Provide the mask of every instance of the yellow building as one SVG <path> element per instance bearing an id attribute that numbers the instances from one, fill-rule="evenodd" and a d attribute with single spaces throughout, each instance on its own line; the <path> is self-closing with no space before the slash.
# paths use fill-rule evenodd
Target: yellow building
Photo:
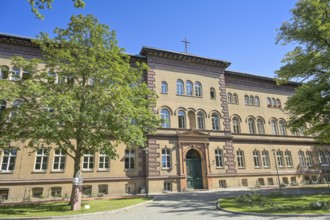
<path id="1" fill-rule="evenodd" d="M 158 98 L 154 111 L 163 121 L 156 134 L 149 136 L 146 149 L 127 150 L 125 146 L 120 146 L 117 150 L 119 156 L 117 160 L 111 160 L 107 157 L 98 153 L 85 154 L 82 159 L 83 189 L 84 196 L 103 196 L 141 193 L 147 190 L 151 193 L 170 191 L 179 192 L 191 189 L 206 189 L 211 190 L 232 187 L 278 186 L 279 182 L 284 185 L 292 185 L 321 182 L 325 179 L 326 165 L 330 165 L 330 155 L 327 147 L 320 147 L 314 138 L 291 133 L 286 128 L 287 117 L 283 110 L 287 98 L 292 95 L 299 84 L 294 83 L 278 86 L 272 78 L 228 71 L 229 62 L 181 53 L 144 47 L 138 56 L 133 57 L 147 63 L 149 67 L 145 80 L 150 89 L 156 90 Z M 19 201 L 44 198 L 68 197 L 71 193 L 73 170 L 73 161 L 54 146 L 43 147 L 30 155 L 28 150 L 19 144 L 16 149 L 1 151 L 0 156 L 0 198 L 6 201 Z M 30 58 L 39 56 L 39 50 L 31 44 L 31 39 L 15 36 L 1 34 L 0 39 L 0 80 L 10 80 L 24 78 L 24 71 L 11 66 L 10 56 L 17 55 Z M 6 107 L 1 103 L 0 109 Z"/>

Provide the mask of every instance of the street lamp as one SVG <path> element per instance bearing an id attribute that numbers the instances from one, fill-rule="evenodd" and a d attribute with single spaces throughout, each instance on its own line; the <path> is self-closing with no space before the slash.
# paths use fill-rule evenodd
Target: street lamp
<path id="1" fill-rule="evenodd" d="M 281 189 L 280 176 L 279 178 L 278 166 L 277 165 L 275 153 L 277 151 L 274 149 L 272 149 L 273 154 L 274 158 L 275 165 L 277 174 L 277 177 L 280 190 Z"/>

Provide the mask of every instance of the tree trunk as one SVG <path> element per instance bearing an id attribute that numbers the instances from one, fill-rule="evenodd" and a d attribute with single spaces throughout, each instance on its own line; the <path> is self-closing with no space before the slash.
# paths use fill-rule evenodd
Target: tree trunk
<path id="1" fill-rule="evenodd" d="M 76 176 L 77 172 L 81 170 L 81 156 L 80 147 L 77 146 L 77 149 L 75 155 L 74 161 L 74 165 L 73 180 Z M 71 194 L 70 203 L 69 203 L 71 207 L 71 210 L 73 210 L 73 208 L 75 200 L 76 191 L 76 187 L 72 182 L 72 187 Z"/>

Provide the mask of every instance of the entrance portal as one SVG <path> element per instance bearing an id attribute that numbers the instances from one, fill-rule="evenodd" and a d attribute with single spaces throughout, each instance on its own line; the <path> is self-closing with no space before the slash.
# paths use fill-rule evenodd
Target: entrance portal
<path id="1" fill-rule="evenodd" d="M 201 189 L 203 188 L 202 173 L 201 162 L 201 158 L 199 154 L 196 150 L 192 149 L 187 152 L 186 159 L 187 179 L 187 187 L 190 188 L 197 189 Z"/>

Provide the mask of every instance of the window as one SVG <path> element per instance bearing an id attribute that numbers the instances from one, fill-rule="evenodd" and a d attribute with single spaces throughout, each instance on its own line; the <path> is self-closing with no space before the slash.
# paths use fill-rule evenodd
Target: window
<path id="1" fill-rule="evenodd" d="M 178 127 L 180 128 L 184 128 L 186 127 L 185 123 L 186 124 L 185 116 L 185 112 L 181 110 L 178 112 Z"/>
<path id="2" fill-rule="evenodd" d="M 92 196 L 92 186 L 90 185 L 83 185 L 82 188 L 82 195 L 87 196 Z"/>
<path id="3" fill-rule="evenodd" d="M 192 96 L 193 94 L 193 83 L 190 81 L 186 81 L 186 95 L 188 96 Z"/>
<path id="4" fill-rule="evenodd" d="M 215 155 L 216 167 L 218 168 L 222 168 L 224 167 L 223 154 L 223 150 L 221 149 L 215 149 Z"/>
<path id="5" fill-rule="evenodd" d="M 93 170 L 94 168 L 94 152 L 92 151 L 88 151 L 84 154 L 83 159 L 83 170 Z"/>
<path id="6" fill-rule="evenodd" d="M 166 82 L 164 80 L 161 84 L 161 93 L 166 94 L 168 93 L 168 87 Z"/>
<path id="7" fill-rule="evenodd" d="M 165 109 L 162 109 L 161 112 L 161 127 L 164 128 L 169 128 L 170 126 L 170 115 L 169 110 Z"/>
<path id="8" fill-rule="evenodd" d="M 8 200 L 8 199 L 9 195 L 8 197 L 9 193 L 9 189 L 0 189 L 0 200 Z"/>
<path id="9" fill-rule="evenodd" d="M 235 92 L 233 95 L 233 103 L 238 104 L 238 96 Z"/>
<path id="10" fill-rule="evenodd" d="M 9 75 L 9 67 L 8 66 L 4 66 L 4 65 L 0 67 L 0 79 L 8 79 Z"/>
<path id="11" fill-rule="evenodd" d="M 166 181 L 164 181 L 164 191 L 172 191 L 172 182 Z"/>
<path id="12" fill-rule="evenodd" d="M 319 160 L 320 164 L 326 164 L 324 154 L 324 152 L 320 151 L 319 154 Z"/>
<path id="13" fill-rule="evenodd" d="M 247 187 L 248 187 L 248 179 L 241 179 L 241 182 L 242 186 Z"/>
<path id="14" fill-rule="evenodd" d="M 134 159 L 135 155 L 134 154 L 134 150 L 125 150 L 125 169 L 134 169 L 134 164 L 135 166 Z"/>
<path id="15" fill-rule="evenodd" d="M 287 185 L 288 184 L 289 184 L 288 178 L 287 177 L 283 177 L 282 179 L 283 183 Z"/>
<path id="16" fill-rule="evenodd" d="M 217 113 L 213 113 L 211 116 L 212 122 L 212 129 L 215 130 L 220 130 L 219 115 Z"/>
<path id="17" fill-rule="evenodd" d="M 279 167 L 284 167 L 283 152 L 279 150 L 276 152 L 276 154 L 278 166 Z"/>
<path id="18" fill-rule="evenodd" d="M 214 88 L 210 88 L 210 97 L 211 99 L 215 99 L 216 97 L 215 89 Z"/>
<path id="19" fill-rule="evenodd" d="M 276 107 L 276 102 L 275 98 L 273 98 L 271 99 L 272 103 L 271 101 L 272 104 L 272 107 Z"/>
<path id="20" fill-rule="evenodd" d="M 54 72 L 48 72 L 47 82 L 50 84 L 54 84 L 56 80 L 56 73 Z"/>
<path id="21" fill-rule="evenodd" d="M 249 103 L 249 96 L 247 95 L 246 94 L 244 98 L 245 102 L 245 105 L 248 105 Z"/>
<path id="22" fill-rule="evenodd" d="M 258 120 L 257 118 L 257 125 L 258 133 L 261 134 L 265 134 L 264 123 L 264 121 L 263 120 L 259 118 Z"/>
<path id="23" fill-rule="evenodd" d="M 199 82 L 195 82 L 195 96 L 200 97 L 202 96 L 202 84 Z"/>
<path id="24" fill-rule="evenodd" d="M 260 100 L 258 96 L 255 96 L 255 100 L 254 98 L 255 102 L 256 107 L 257 106 L 260 106 Z"/>
<path id="25" fill-rule="evenodd" d="M 200 112 L 197 113 L 197 119 L 198 125 L 198 129 L 205 129 L 205 118 L 204 113 L 200 111 Z"/>
<path id="26" fill-rule="evenodd" d="M 255 123 L 254 119 L 250 118 L 248 120 L 248 125 L 250 134 L 255 134 L 256 132 L 255 127 Z"/>
<path id="27" fill-rule="evenodd" d="M 263 166 L 264 168 L 268 168 L 270 167 L 269 152 L 265 150 L 263 150 L 262 153 L 262 158 Z"/>
<path id="28" fill-rule="evenodd" d="M 305 165 L 305 161 L 304 152 L 303 151 L 299 151 L 298 154 L 299 161 L 299 165 L 302 167 L 305 167 L 306 163 Z"/>
<path id="29" fill-rule="evenodd" d="M 41 149 L 37 149 L 36 155 L 35 170 L 36 171 L 46 171 L 47 169 L 49 153 L 49 149 L 43 148 L 39 148 Z"/>
<path id="30" fill-rule="evenodd" d="M 27 80 L 31 78 L 31 75 L 29 71 L 25 70 L 23 70 L 22 79 L 23 80 Z"/>
<path id="31" fill-rule="evenodd" d="M 14 80 L 19 80 L 20 78 L 20 68 L 16 67 L 13 67 L 11 73 L 11 78 L 9 79 L 16 81 Z"/>
<path id="32" fill-rule="evenodd" d="M 233 132 L 236 133 L 240 133 L 240 123 L 238 118 L 236 117 L 234 117 L 233 120 Z"/>
<path id="33" fill-rule="evenodd" d="M 257 185 L 262 186 L 264 186 L 265 185 L 264 178 L 258 178 L 257 183 Z"/>
<path id="34" fill-rule="evenodd" d="M 279 131 L 280 135 L 284 135 L 283 136 L 287 135 L 286 128 L 286 122 L 284 120 L 280 120 L 279 123 Z"/>
<path id="35" fill-rule="evenodd" d="M 41 198 L 43 195 L 43 188 L 41 187 L 35 187 L 37 188 L 32 188 L 32 197 L 37 198 Z"/>
<path id="36" fill-rule="evenodd" d="M 5 149 L 3 155 L 1 165 L 1 172 L 13 172 L 13 171 L 15 167 L 15 163 L 17 154 L 17 150 L 15 149 Z"/>
<path id="37" fill-rule="evenodd" d="M 307 151 L 306 154 L 306 164 L 309 168 L 310 167 L 313 165 L 312 158 L 312 152 L 311 151 Z"/>
<path id="38" fill-rule="evenodd" d="M 260 168 L 260 152 L 256 150 L 254 150 L 253 153 L 253 159 L 255 168 Z"/>
<path id="39" fill-rule="evenodd" d="M 273 135 L 278 135 L 278 129 L 277 122 L 274 118 L 271 122 L 272 132 Z"/>
<path id="40" fill-rule="evenodd" d="M 228 103 L 233 103 L 233 97 L 232 93 L 228 93 L 227 99 L 228 97 Z"/>
<path id="41" fill-rule="evenodd" d="M 329 165 L 330 163 L 330 155 L 328 151 L 325 151 L 325 163 Z"/>
<path id="42" fill-rule="evenodd" d="M 290 151 L 286 150 L 285 153 L 285 160 L 287 167 L 293 167 L 293 163 L 291 153 Z"/>
<path id="43" fill-rule="evenodd" d="M 227 188 L 226 184 L 226 180 L 219 180 L 219 187 L 222 188 Z"/>
<path id="44" fill-rule="evenodd" d="M 62 188 L 60 187 L 51 187 L 51 196 L 54 197 L 61 197 Z"/>
<path id="45" fill-rule="evenodd" d="M 100 184 L 102 185 L 98 185 L 98 194 L 107 195 L 108 193 L 108 185 L 106 184 Z"/>
<path id="46" fill-rule="evenodd" d="M 281 108 L 281 103 L 280 99 L 276 99 L 276 104 L 277 108 Z"/>
<path id="47" fill-rule="evenodd" d="M 267 98 L 267 106 L 271 107 L 272 105 L 271 99 L 268 97 Z"/>
<path id="48" fill-rule="evenodd" d="M 235 153 L 237 153 L 237 160 L 238 168 L 243 168 L 245 167 L 245 163 L 244 152 L 241 150 L 239 150 Z"/>
<path id="49" fill-rule="evenodd" d="M 184 84 L 182 80 L 177 80 L 176 87 L 177 91 L 177 95 L 183 95 L 184 93 Z"/>
<path id="50" fill-rule="evenodd" d="M 162 149 L 162 168 L 171 168 L 171 150 L 167 148 L 163 148 L 165 149 Z"/>
<path id="51" fill-rule="evenodd" d="M 60 149 L 55 149 L 54 157 L 53 170 L 58 170 L 62 171 L 65 169 L 66 157 L 66 153 L 65 155 L 64 150 Z"/>
<path id="52" fill-rule="evenodd" d="M 108 170 L 110 166 L 108 165 L 110 164 L 109 161 L 110 161 L 109 156 L 105 155 L 104 153 L 100 153 L 99 156 L 99 165 L 98 169 L 101 170 Z"/>
<path id="53" fill-rule="evenodd" d="M 274 183 L 273 178 L 267 178 L 267 181 L 268 185 L 274 185 Z"/>
<path id="54" fill-rule="evenodd" d="M 249 98 L 249 105 L 254 105 L 255 101 L 254 103 L 254 97 L 251 95 Z"/>

